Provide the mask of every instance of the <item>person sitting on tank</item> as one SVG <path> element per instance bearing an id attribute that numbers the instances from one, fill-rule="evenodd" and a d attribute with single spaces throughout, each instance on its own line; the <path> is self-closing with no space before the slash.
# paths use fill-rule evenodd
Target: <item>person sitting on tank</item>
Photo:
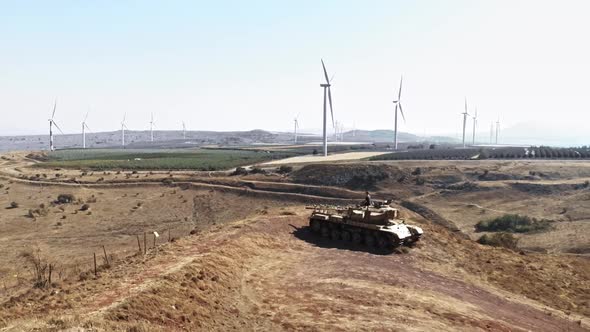
<path id="1" fill-rule="evenodd" d="M 366 191 L 365 201 L 364 202 L 364 206 L 370 207 L 372 204 L 371 196 L 370 195 L 368 191 Z"/>

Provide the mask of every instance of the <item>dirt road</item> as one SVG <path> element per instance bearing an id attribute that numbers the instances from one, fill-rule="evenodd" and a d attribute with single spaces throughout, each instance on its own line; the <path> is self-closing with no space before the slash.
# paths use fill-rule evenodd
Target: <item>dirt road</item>
<path id="1" fill-rule="evenodd" d="M 388 153 L 389 152 L 350 152 L 348 153 L 341 153 L 328 155 L 327 157 L 321 156 L 316 156 L 310 155 L 294 157 L 278 160 L 273 161 L 262 164 L 264 165 L 277 165 L 284 164 L 307 163 L 329 162 L 338 161 L 343 161 L 358 160 Z"/>

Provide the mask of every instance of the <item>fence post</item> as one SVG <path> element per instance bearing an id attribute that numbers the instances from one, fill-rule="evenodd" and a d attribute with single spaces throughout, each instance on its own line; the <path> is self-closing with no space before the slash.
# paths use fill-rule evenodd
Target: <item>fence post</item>
<path id="1" fill-rule="evenodd" d="M 142 251 L 140 242 L 139 235 L 136 234 L 137 241 L 139 253 L 141 254 Z"/>
<path id="2" fill-rule="evenodd" d="M 147 245 L 146 236 L 146 232 L 144 232 L 144 240 L 143 238 L 144 242 L 143 240 L 144 244 L 144 256 L 147 252 Z"/>
<path id="3" fill-rule="evenodd" d="M 106 251 L 104 244 L 103 247 L 103 251 L 105 259 L 106 265 L 109 266 L 110 266 L 110 265 Z"/>
<path id="4" fill-rule="evenodd" d="M 52 264 L 49 264 L 48 282 L 48 285 L 51 286 L 52 269 L 53 268 Z"/>
<path id="5" fill-rule="evenodd" d="M 97 276 L 97 266 L 96 257 L 96 253 L 93 253 L 94 259 L 94 272 L 96 278 Z"/>

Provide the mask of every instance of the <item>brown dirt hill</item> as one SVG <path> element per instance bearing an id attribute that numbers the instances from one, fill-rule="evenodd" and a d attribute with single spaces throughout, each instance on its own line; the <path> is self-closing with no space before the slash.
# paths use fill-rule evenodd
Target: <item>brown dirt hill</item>
<path id="1" fill-rule="evenodd" d="M 4 304 L 1 311 L 4 331 L 51 330 L 81 327 L 91 330 L 169 331 L 174 330 L 248 330 L 349 331 L 431 330 L 452 331 L 553 331 L 558 330 L 583 331 L 589 328 L 590 263 L 582 258 L 545 255 L 522 255 L 508 250 L 489 248 L 458 238 L 439 226 L 431 224 L 405 209 L 403 215 L 427 229 L 424 241 L 406 254 L 381 255 L 364 249 L 318 238 L 307 231 L 307 210 L 293 207 L 288 210 L 270 209 L 268 214 L 235 222 L 164 246 L 145 257 L 130 257 L 127 262 L 102 273 L 98 279 L 63 284 L 51 290 L 36 290 Z"/>

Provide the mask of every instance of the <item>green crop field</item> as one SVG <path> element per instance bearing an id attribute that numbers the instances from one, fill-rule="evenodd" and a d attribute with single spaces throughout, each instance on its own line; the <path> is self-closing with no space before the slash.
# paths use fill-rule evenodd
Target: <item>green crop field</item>
<path id="1" fill-rule="evenodd" d="M 35 165 L 39 167 L 70 168 L 100 170 L 120 169 L 125 170 L 225 170 L 240 166 L 249 165 L 272 160 L 290 157 L 295 154 L 288 152 L 268 152 L 262 151 L 199 149 L 155 150 L 126 150 L 104 149 L 94 149 L 90 150 L 61 150 L 49 153 L 47 161 Z"/>

